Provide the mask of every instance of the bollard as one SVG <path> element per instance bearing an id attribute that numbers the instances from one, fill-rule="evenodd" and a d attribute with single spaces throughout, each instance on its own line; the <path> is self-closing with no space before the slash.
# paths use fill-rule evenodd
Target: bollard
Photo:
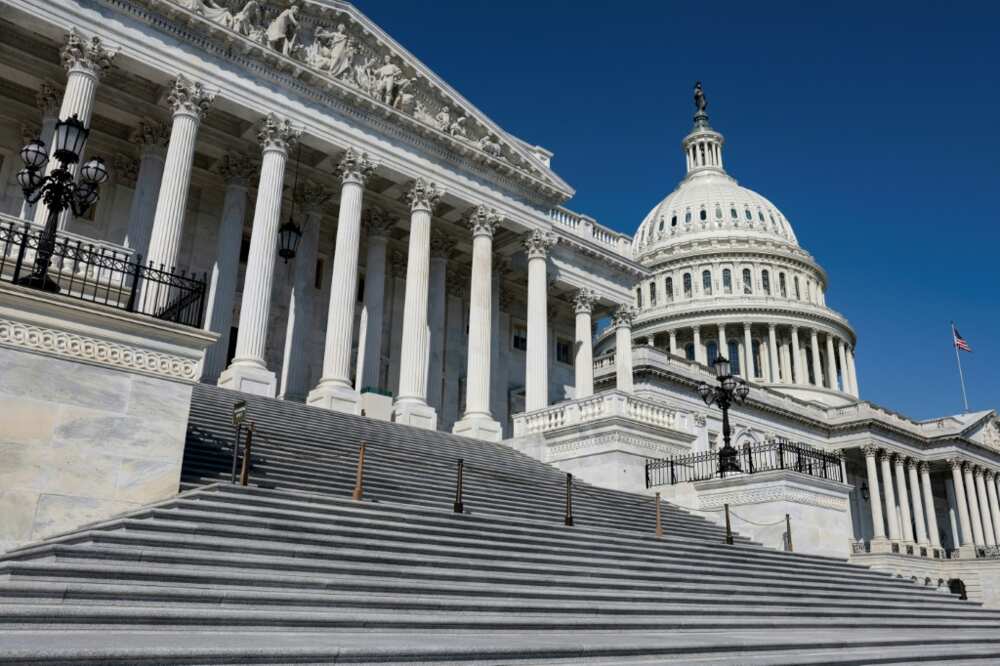
<path id="1" fill-rule="evenodd" d="M 362 498 L 363 490 L 363 477 L 366 445 L 363 441 L 360 446 L 358 459 L 355 486 L 352 495 L 352 499 L 359 502 Z"/>
<path id="2" fill-rule="evenodd" d="M 656 532 L 656 538 L 660 539 L 663 535 L 661 517 L 660 492 L 655 493 L 655 499 L 656 507 L 655 512 L 656 526 L 655 524 Z"/>
<path id="3" fill-rule="evenodd" d="M 464 506 L 462 501 L 463 489 L 464 464 L 463 459 L 458 459 L 457 464 L 456 483 L 455 500 L 453 506 L 454 513 L 464 513 Z"/>
<path id="4" fill-rule="evenodd" d="M 566 478 L 565 505 L 565 517 L 564 522 L 566 526 L 573 526 L 574 524 L 572 513 L 572 474 L 567 473 Z"/>
<path id="5" fill-rule="evenodd" d="M 730 520 L 729 503 L 724 504 L 725 516 L 725 524 L 726 532 L 725 543 L 729 545 L 733 545 L 734 541 L 731 526 Z"/>
<path id="6" fill-rule="evenodd" d="M 251 462 L 251 453 L 252 441 L 255 430 L 255 424 L 250 421 L 245 443 L 240 480 L 242 486 L 248 486 Z"/>
<path id="7" fill-rule="evenodd" d="M 785 520 L 786 518 L 787 548 L 789 552 L 793 552 L 792 535 L 790 525 L 790 516 L 786 513 Z"/>

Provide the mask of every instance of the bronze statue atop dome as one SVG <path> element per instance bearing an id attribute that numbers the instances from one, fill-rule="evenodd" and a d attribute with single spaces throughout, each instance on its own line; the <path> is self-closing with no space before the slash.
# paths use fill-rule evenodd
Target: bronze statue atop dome
<path id="1" fill-rule="evenodd" d="M 694 90 L 694 103 L 699 114 L 705 113 L 707 109 L 707 99 L 705 97 L 701 81 L 697 81 Z"/>

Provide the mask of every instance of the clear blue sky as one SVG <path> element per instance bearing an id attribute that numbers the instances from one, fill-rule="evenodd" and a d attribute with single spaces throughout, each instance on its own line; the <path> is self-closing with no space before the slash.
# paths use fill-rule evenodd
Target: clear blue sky
<path id="1" fill-rule="evenodd" d="M 801 243 L 831 276 L 827 303 L 847 316 L 858 333 L 858 374 L 863 397 L 916 418 L 929 418 L 962 410 L 949 322 L 953 318 L 975 352 L 962 355 L 972 410 L 1000 407 L 1000 3 L 846 2 L 499 2 L 443 0 L 421 3 L 395 1 L 359 2 L 360 9 L 509 132 L 554 151 L 553 168 L 578 191 L 568 206 L 618 230 L 632 234 L 644 216 L 683 176 L 684 161 L 678 143 L 691 126 L 691 88 L 696 78 L 704 81 L 713 126 L 726 136 L 725 166 L 741 183 L 771 199 L 791 221 Z"/>

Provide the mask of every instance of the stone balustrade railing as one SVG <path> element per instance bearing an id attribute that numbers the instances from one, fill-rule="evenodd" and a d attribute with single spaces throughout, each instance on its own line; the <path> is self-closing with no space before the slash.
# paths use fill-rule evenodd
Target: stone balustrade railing
<path id="1" fill-rule="evenodd" d="M 560 403 L 544 409 L 513 415 L 514 437 L 543 433 L 568 426 L 592 422 L 608 418 L 622 418 L 644 425 L 691 433 L 693 421 L 690 414 L 672 409 L 653 401 L 612 389 L 587 398 Z"/>
<path id="2" fill-rule="evenodd" d="M 631 237 L 599 224 L 595 219 L 589 216 L 577 213 L 562 207 L 558 207 L 551 210 L 549 214 L 551 219 L 570 231 L 575 235 L 591 240 L 610 249 L 621 256 L 631 257 Z"/>
<path id="3" fill-rule="evenodd" d="M 89 246 L 99 253 L 102 249 L 109 256 L 124 259 L 130 259 L 135 252 L 125 246 L 106 241 L 90 238 L 86 236 L 60 230 L 59 234 L 60 242 L 67 240 L 72 243 L 78 243 L 82 246 Z M 28 220 L 8 214 L 0 213 L 0 226 L 7 228 L 13 228 L 22 229 L 27 223 L 32 230 L 40 232 L 44 225 L 38 225 L 32 220 Z M 0 251 L 7 256 L 16 256 L 18 248 L 12 246 L 8 247 L 0 247 Z"/>

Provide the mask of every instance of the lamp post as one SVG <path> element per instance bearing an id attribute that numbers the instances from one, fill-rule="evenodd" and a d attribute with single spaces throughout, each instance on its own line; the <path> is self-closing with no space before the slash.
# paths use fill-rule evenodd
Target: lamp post
<path id="1" fill-rule="evenodd" d="M 41 174 L 49 160 L 45 144 L 37 138 L 23 147 L 20 154 L 25 166 L 16 176 L 28 203 L 33 205 L 41 199 L 49 210 L 47 221 L 39 240 L 32 272 L 18 280 L 19 284 L 57 294 L 61 289 L 48 275 L 49 263 L 55 248 L 57 224 L 60 214 L 69 207 L 77 217 L 83 214 L 99 199 L 98 186 L 108 180 L 109 172 L 103 160 L 97 158 L 87 161 L 80 169 L 80 183 L 75 183 L 74 178 L 68 167 L 78 162 L 89 132 L 75 113 L 71 118 L 59 121 L 55 127 L 53 157 L 59 161 L 59 166 L 47 175 Z"/>
<path id="2" fill-rule="evenodd" d="M 719 473 L 723 478 L 727 472 L 737 472 L 741 471 L 737 460 L 738 454 L 731 444 L 731 431 L 729 421 L 729 409 L 732 404 L 743 404 L 749 392 L 749 385 L 743 380 L 733 376 L 729 360 L 720 355 L 712 362 L 712 369 L 720 386 L 713 387 L 702 381 L 696 388 L 706 405 L 718 404 L 722 411 L 723 419 L 723 433 L 724 445 L 719 454 Z"/>

